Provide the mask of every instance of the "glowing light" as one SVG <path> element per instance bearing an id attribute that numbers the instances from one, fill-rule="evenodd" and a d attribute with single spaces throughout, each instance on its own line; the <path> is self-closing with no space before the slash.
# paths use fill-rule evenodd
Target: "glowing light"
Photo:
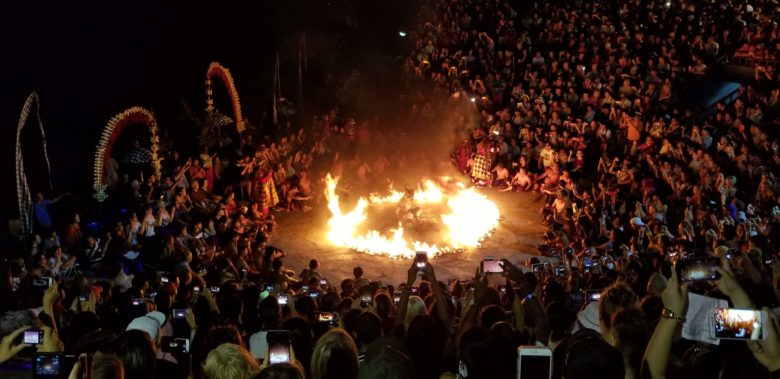
<path id="1" fill-rule="evenodd" d="M 398 33 L 400 37 L 404 37 L 408 34 L 404 31 L 399 31 Z"/>
<path id="2" fill-rule="evenodd" d="M 326 178 L 326 196 L 331 217 L 328 221 L 327 237 L 332 244 L 375 255 L 384 255 L 394 258 L 413 258 L 416 251 L 427 251 L 430 257 L 449 252 L 456 249 L 477 247 L 497 226 L 500 215 L 497 205 L 472 188 L 467 189 L 460 183 L 454 191 L 445 191 L 431 180 L 427 180 L 414 192 L 414 201 L 418 204 L 446 204 L 450 212 L 441 216 L 442 223 L 448 230 L 449 241 L 443 241 L 441 246 L 431 242 L 411 241 L 405 237 L 403 226 L 399 223 L 398 227 L 390 230 L 388 235 L 376 230 L 368 229 L 364 234 L 359 234 L 359 230 L 367 220 L 367 207 L 385 204 L 395 204 L 402 200 L 404 193 L 390 188 L 387 195 L 371 194 L 367 199 L 361 196 L 352 210 L 343 211 L 336 191 L 338 179 L 328 174 Z"/>

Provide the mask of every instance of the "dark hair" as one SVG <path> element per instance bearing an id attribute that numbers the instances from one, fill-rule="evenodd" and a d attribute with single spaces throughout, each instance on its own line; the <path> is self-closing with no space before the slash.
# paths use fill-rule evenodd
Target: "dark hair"
<path id="1" fill-rule="evenodd" d="M 367 346 L 382 335 L 382 321 L 377 314 L 370 312 L 364 312 L 358 316 L 355 322 L 355 330 L 357 338 L 358 346 Z"/>
<path id="2" fill-rule="evenodd" d="M 484 329 L 489 329 L 495 324 L 499 322 L 506 321 L 506 315 L 504 311 L 500 306 L 495 305 L 491 305 L 483 308 L 480 317 L 480 324 Z"/>
<path id="3" fill-rule="evenodd" d="M 566 353 L 563 362 L 562 370 L 564 379 L 584 379 L 591 378 L 594 373 L 599 373 L 599 378 L 608 379 L 623 379 L 625 375 L 625 370 L 622 357 L 619 351 L 607 343 L 598 332 L 588 329 L 582 329 L 573 335 L 566 343 Z"/>
<path id="4" fill-rule="evenodd" d="M 413 319 L 409 326 L 406 336 L 406 344 L 409 349 L 410 356 L 415 372 L 416 377 L 423 378 L 436 377 L 441 372 L 440 367 L 440 358 L 444 350 L 448 336 L 447 328 L 439 318 L 427 315 L 419 315 Z"/>
<path id="5" fill-rule="evenodd" d="M 121 360 L 125 370 L 126 377 L 131 378 L 150 378 L 154 377 L 156 361 L 156 347 L 150 336 L 146 332 L 138 330 L 129 330 L 119 336 L 114 345 L 112 351 Z"/>
<path id="6" fill-rule="evenodd" d="M 306 377 L 299 367 L 288 363 L 283 363 L 281 364 L 274 364 L 263 369 L 252 378 L 254 379 L 305 379 Z"/>
<path id="7" fill-rule="evenodd" d="M 113 355 L 105 354 L 99 352 L 93 355 L 90 370 L 90 378 L 101 379 L 113 379 L 124 378 L 124 374 L 123 363 L 117 356 Z"/>
<path id="8" fill-rule="evenodd" d="M 632 370 L 637 376 L 641 375 L 641 367 L 644 354 L 651 335 L 650 326 L 645 316 L 640 310 L 632 309 L 623 309 L 614 314 L 611 324 L 612 324 L 615 341 L 615 346 L 621 353 L 623 357 L 624 365 Z"/>
<path id="9" fill-rule="evenodd" d="M 374 300 L 376 306 L 376 310 L 377 314 L 380 318 L 384 319 L 388 318 L 393 309 L 393 302 L 388 293 L 383 292 L 375 295 Z"/>
<path id="10" fill-rule="evenodd" d="M 281 317 L 279 310 L 279 304 L 277 298 L 274 296 L 268 296 L 261 302 L 260 302 L 258 310 L 259 318 L 262 330 L 271 330 L 277 328 Z"/>
<path id="11" fill-rule="evenodd" d="M 315 259 L 311 259 L 309 262 L 309 268 L 313 270 L 314 269 L 315 269 L 319 266 L 319 262 Z"/>
<path id="12" fill-rule="evenodd" d="M 353 275 L 357 278 L 361 278 L 364 273 L 364 272 L 362 268 L 363 267 L 357 266 L 353 269 Z"/>
<path id="13" fill-rule="evenodd" d="M 608 288 L 602 293 L 600 302 L 599 303 L 599 316 L 600 320 L 606 327 L 611 328 L 611 323 L 613 315 L 621 309 L 632 309 L 638 307 L 638 297 L 630 288 L 621 283 L 618 283 Z"/>

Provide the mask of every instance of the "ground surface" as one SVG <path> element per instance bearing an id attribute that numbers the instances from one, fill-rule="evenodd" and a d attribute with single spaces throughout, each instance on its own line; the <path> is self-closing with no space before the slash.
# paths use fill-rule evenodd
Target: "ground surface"
<path id="1" fill-rule="evenodd" d="M 328 242 L 325 235 L 329 213 L 324 203 L 318 205 L 309 213 L 298 212 L 277 214 L 280 229 L 271 244 L 286 251 L 285 266 L 300 272 L 308 263 L 311 258 L 317 258 L 321 265 L 320 270 L 324 277 L 339 280 L 352 277 L 352 270 L 357 264 L 363 268 L 368 279 L 396 284 L 405 280 L 411 260 L 400 260 L 379 256 L 374 256 L 335 246 Z M 480 247 L 463 252 L 444 255 L 432 260 L 439 280 L 445 281 L 450 278 L 465 278 L 472 277 L 481 260 L 489 255 L 495 259 L 507 258 L 516 263 L 526 260 L 538 254 L 536 246 L 545 230 L 537 210 L 540 206 L 539 194 L 527 193 L 501 193 L 494 189 L 484 189 L 482 193 L 498 204 L 502 218 L 497 229 Z"/>

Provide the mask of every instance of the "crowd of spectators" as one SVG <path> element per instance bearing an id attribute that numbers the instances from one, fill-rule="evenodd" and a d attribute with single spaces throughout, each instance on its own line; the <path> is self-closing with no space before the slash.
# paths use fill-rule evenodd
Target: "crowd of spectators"
<path id="1" fill-rule="evenodd" d="M 324 278 L 316 256 L 307 267 L 285 267 L 285 252 L 270 245 L 277 228 L 274 212 L 309 212 L 320 196 L 319 175 L 325 171 L 360 182 L 381 179 L 388 166 L 423 166 L 421 157 L 383 155 L 360 159 L 359 145 L 381 146 L 394 137 L 370 130 L 371 121 L 356 122 L 336 108 L 298 129 L 286 122 L 270 137 L 251 132 L 189 158 L 169 149 L 160 179 L 142 168 L 109 164 L 110 195 L 100 221 L 84 225 L 77 212 L 66 225 L 57 225 L 49 214 L 52 201 L 39 194 L 35 203 L 36 237 L 25 257 L 0 261 L 0 362 L 9 367 L 50 356 L 74 357 L 71 377 L 266 378 L 517 378 L 518 346 L 545 346 L 553 351 L 551 378 L 661 378 L 752 378 L 780 376 L 780 329 L 777 318 L 780 264 L 776 264 L 780 227 L 779 139 L 770 128 L 780 98 L 773 67 L 756 68 L 756 82 L 742 87 L 734 103 L 719 103 L 711 114 L 697 114 L 677 100 L 681 89 L 703 79 L 711 67 L 746 43 L 760 43 L 769 51 L 776 40 L 771 1 L 671 2 L 528 1 L 432 0 L 421 9 L 419 29 L 409 35 L 413 52 L 405 63 L 405 81 L 451 95 L 444 106 L 414 94 L 398 101 L 410 118 L 458 120 L 452 164 L 481 186 L 539 193 L 542 219 L 550 227 L 539 250 L 549 258 L 518 262 L 512 256 L 500 261 L 503 273 L 477 273 L 474 278 L 436 278 L 435 262 L 413 262 L 403 283 L 375 281 L 358 266 L 352 278 Z M 724 303 L 735 308 L 765 309 L 764 339 L 750 342 L 721 340 L 689 330 L 707 329 L 710 321 L 698 310 Z M 688 283 L 677 277 L 676 261 L 715 256 L 721 263 L 713 280 Z M 453 104 L 466 104 L 480 117 L 441 116 Z M 29 350 L 25 331 L 42 330 L 42 341 Z"/>

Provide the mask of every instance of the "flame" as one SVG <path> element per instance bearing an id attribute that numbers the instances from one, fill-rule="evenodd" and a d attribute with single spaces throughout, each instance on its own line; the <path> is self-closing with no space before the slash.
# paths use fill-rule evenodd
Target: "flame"
<path id="1" fill-rule="evenodd" d="M 446 193 L 433 181 L 427 180 L 415 191 L 414 199 L 417 204 L 439 204 L 446 203 L 450 213 L 441 216 L 441 221 L 448 229 L 449 240 L 442 248 L 433 243 L 407 240 L 404 235 L 404 229 L 400 222 L 396 229 L 390 229 L 389 237 L 376 230 L 370 230 L 359 236 L 358 229 L 367 219 L 366 211 L 369 206 L 396 203 L 402 200 L 404 193 L 390 187 L 387 195 L 370 194 L 368 198 L 360 197 L 353 209 L 347 212 L 342 211 L 336 189 L 339 179 L 327 174 L 326 179 L 326 189 L 325 193 L 331 215 L 327 237 L 333 244 L 376 255 L 386 255 L 393 258 L 413 258 L 416 251 L 425 251 L 431 257 L 457 249 L 474 247 L 478 246 L 484 238 L 488 236 L 497 225 L 500 215 L 497 205 L 472 188 L 466 189 L 460 182 L 453 193 Z"/>

